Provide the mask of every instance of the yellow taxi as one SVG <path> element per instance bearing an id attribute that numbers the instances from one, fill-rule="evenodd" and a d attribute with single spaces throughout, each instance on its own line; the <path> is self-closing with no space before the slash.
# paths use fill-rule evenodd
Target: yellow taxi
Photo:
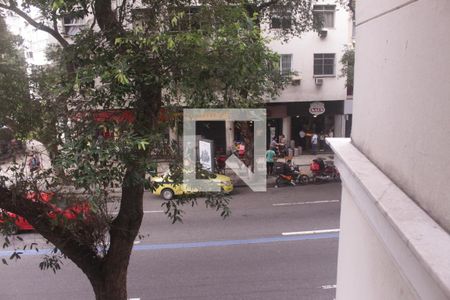
<path id="1" fill-rule="evenodd" d="M 179 195 L 195 193 L 200 192 L 195 188 L 191 187 L 184 183 L 175 184 L 171 177 L 169 171 L 160 176 L 152 177 L 150 181 L 154 184 L 155 188 L 152 193 L 161 197 L 166 200 L 171 200 L 175 196 L 179 196 Z M 227 194 L 231 193 L 234 188 L 230 177 L 220 174 L 210 173 L 208 176 L 208 180 L 220 187 L 221 191 Z"/>

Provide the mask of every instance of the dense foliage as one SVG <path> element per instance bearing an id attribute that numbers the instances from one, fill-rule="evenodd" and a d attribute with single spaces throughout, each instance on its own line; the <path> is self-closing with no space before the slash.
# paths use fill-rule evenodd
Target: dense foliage
<path id="1" fill-rule="evenodd" d="M 27 69 L 24 54 L 19 48 L 21 41 L 20 37 L 15 36 L 8 32 L 5 21 L 0 15 L 0 105 L 1 109 L 0 120 L 0 126 L 7 126 L 12 129 L 21 136 L 25 136 L 38 124 L 36 116 L 39 114 L 38 107 L 31 97 L 29 89 L 29 83 L 27 73 Z"/>

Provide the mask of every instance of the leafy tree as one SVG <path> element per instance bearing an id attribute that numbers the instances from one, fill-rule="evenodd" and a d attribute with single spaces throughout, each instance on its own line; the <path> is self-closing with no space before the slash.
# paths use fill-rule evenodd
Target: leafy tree
<path id="1" fill-rule="evenodd" d="M 223 0 L 199 1 L 200 6 L 193 6 L 191 1 L 176 0 L 144 1 L 143 7 L 135 8 L 132 1 L 124 1 L 114 9 L 111 0 L 27 0 L 19 7 L 15 1 L 0 0 L 0 8 L 15 12 L 35 27 L 49 33 L 61 46 L 54 54 L 55 64 L 47 73 L 35 72 L 35 85 L 41 95 L 45 95 L 43 106 L 51 113 L 47 118 L 49 142 L 54 145 L 53 170 L 41 171 L 30 178 L 18 167 L 11 167 L 16 173 L 13 181 L 10 177 L 0 177 L 0 207 L 26 218 L 38 232 L 59 250 L 44 259 L 41 268 L 59 269 L 58 256 L 67 256 L 85 273 L 92 285 L 97 299 L 127 299 L 126 282 L 129 259 L 143 216 L 143 194 L 146 183 L 145 174 L 161 142 L 161 133 L 168 124 L 160 116 L 161 107 L 251 107 L 263 102 L 267 96 L 275 96 L 283 83 L 274 65 L 280 58 L 267 48 L 259 24 L 270 19 L 272 13 L 291 12 L 292 26 L 278 32 L 284 36 L 290 36 L 311 28 L 310 1 L 251 1 Z M 52 205 L 41 200 L 37 192 L 36 202 L 25 199 L 28 191 L 52 190 L 54 204 L 62 200 L 76 202 L 89 201 L 90 213 L 75 220 L 47 217 Z M 59 31 L 58 24 L 62 18 L 86 18 L 92 21 L 79 34 L 68 39 Z M 194 195 L 165 202 L 164 208 L 173 221 L 179 221 L 183 212 L 179 205 L 197 203 Z M 221 194 L 205 194 L 207 205 L 222 211 L 222 216 L 228 216 L 228 198 Z M 121 187 L 118 215 L 111 214 L 111 187 Z M 30 6 L 38 7 L 45 22 L 39 23 L 25 13 Z M 175 179 L 180 178 L 181 167 L 175 163 L 171 166 Z M 99 109 L 118 113 L 101 118 L 95 112 Z M 66 191 L 74 187 L 79 193 L 72 197 Z M 105 133 L 114 133 L 114 138 L 103 138 Z M 131 114 L 124 119 L 124 111 Z"/>
<path id="2" fill-rule="evenodd" d="M 4 19 L 0 15 L 0 105 L 1 109 L 0 120 L 0 126 L 8 126 L 20 135 L 27 135 L 36 124 L 38 119 L 38 107 L 34 101 L 32 101 L 29 90 L 29 86 L 24 53 L 19 50 L 21 42 L 20 38 L 11 34 L 8 30 Z"/>
<path id="3" fill-rule="evenodd" d="M 354 48 L 352 47 L 347 47 L 345 50 L 340 62 L 341 62 L 342 66 L 341 73 L 341 77 L 346 77 L 346 87 L 347 89 L 352 91 L 353 89 L 354 75 L 355 53 Z"/>

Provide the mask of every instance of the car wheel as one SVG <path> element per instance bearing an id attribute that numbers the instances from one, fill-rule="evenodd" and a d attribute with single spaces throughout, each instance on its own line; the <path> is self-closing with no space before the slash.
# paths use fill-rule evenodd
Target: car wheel
<path id="1" fill-rule="evenodd" d="M 174 197 L 174 193 L 172 189 L 168 188 L 166 188 L 161 191 L 161 195 L 164 200 L 170 200 Z"/>

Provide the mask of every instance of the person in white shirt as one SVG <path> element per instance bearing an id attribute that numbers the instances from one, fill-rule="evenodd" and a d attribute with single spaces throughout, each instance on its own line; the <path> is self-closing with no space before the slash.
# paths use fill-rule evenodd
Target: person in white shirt
<path id="1" fill-rule="evenodd" d="M 312 154 L 315 155 L 317 154 L 318 144 L 318 137 L 317 133 L 314 132 L 314 133 L 311 138 Z"/>

